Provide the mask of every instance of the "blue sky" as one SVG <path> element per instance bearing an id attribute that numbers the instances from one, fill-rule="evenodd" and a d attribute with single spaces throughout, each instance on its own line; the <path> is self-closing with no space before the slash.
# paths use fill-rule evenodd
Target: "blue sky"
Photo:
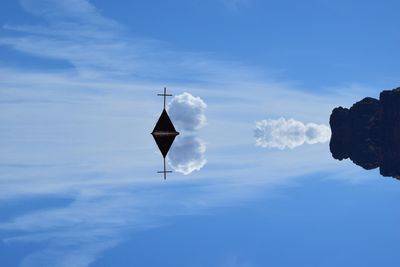
<path id="1" fill-rule="evenodd" d="M 262 120 L 293 119 L 302 124 L 328 125 L 330 110 L 339 105 L 348 106 L 366 96 L 377 97 L 381 90 L 395 88 L 399 72 L 397 47 L 398 39 L 396 12 L 400 4 L 395 1 L 284 1 L 228 0 L 147 1 L 25 0 L 17 1 L 5 0 L 0 11 L 0 145 L 2 149 L 0 156 L 0 262 L 2 266 L 184 266 L 250 267 L 255 266 L 398 266 L 400 260 L 394 251 L 400 237 L 396 230 L 400 219 L 395 211 L 400 189 L 395 179 L 380 177 L 377 170 L 367 172 L 348 161 L 339 162 L 331 158 L 327 142 L 301 142 L 293 148 L 282 149 L 257 146 L 253 134 L 256 123 Z M 205 115 L 206 123 L 192 131 L 182 130 L 182 138 L 175 142 L 181 152 L 169 159 L 169 167 L 177 170 L 165 181 L 155 173 L 162 165 L 161 157 L 150 135 L 162 106 L 162 100 L 156 96 L 165 85 L 175 95 L 189 94 L 200 99 L 195 106 L 182 106 L 183 114 Z M 289 142 L 278 133 L 278 142 Z M 185 163 L 186 172 L 176 166 Z M 191 146 L 186 146 L 184 140 L 191 140 Z"/>

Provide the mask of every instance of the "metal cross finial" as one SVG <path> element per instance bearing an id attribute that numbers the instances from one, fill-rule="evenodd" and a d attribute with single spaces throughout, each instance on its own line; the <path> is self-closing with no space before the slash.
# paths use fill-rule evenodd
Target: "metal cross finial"
<path id="1" fill-rule="evenodd" d="M 166 161 L 164 157 L 164 170 L 163 171 L 159 171 L 156 173 L 163 173 L 164 175 L 164 180 L 166 180 L 166 174 L 168 173 L 172 173 L 172 171 L 167 171 L 166 168 Z"/>
<path id="2" fill-rule="evenodd" d="M 166 87 L 164 87 L 164 93 L 162 94 L 156 94 L 159 96 L 164 96 L 164 110 L 166 106 L 166 96 L 172 96 L 172 94 L 167 94 L 166 91 Z"/>

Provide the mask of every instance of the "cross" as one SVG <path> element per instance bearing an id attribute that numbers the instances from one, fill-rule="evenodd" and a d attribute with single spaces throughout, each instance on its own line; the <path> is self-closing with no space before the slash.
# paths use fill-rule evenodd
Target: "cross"
<path id="1" fill-rule="evenodd" d="M 156 94 L 159 96 L 164 96 L 164 108 L 165 110 L 166 102 L 166 96 L 172 96 L 172 94 L 167 94 L 166 91 L 166 87 L 164 87 L 164 93 L 162 94 Z"/>
<path id="2" fill-rule="evenodd" d="M 163 171 L 159 171 L 156 173 L 163 173 L 164 175 L 164 180 L 166 180 L 166 173 L 172 173 L 172 171 L 168 171 L 166 170 L 166 166 L 165 157 L 164 159 L 164 170 Z"/>

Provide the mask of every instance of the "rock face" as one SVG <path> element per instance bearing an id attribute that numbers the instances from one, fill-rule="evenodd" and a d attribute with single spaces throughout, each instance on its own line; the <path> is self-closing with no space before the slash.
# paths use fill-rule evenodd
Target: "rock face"
<path id="1" fill-rule="evenodd" d="M 330 144 L 330 148 L 333 158 L 340 160 L 349 158 L 356 164 L 368 170 L 379 167 L 381 175 L 385 176 L 389 176 L 400 179 L 400 87 L 395 89 L 381 92 L 379 100 L 373 98 L 367 97 L 356 103 L 349 109 L 341 107 L 333 109 L 330 119 L 330 123 L 332 134 Z"/>

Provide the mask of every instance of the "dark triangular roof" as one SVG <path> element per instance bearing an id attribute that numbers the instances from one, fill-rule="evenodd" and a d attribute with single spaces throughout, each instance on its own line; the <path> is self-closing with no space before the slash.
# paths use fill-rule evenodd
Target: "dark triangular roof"
<path id="1" fill-rule="evenodd" d="M 163 109 L 159 119 L 156 124 L 154 129 L 152 133 L 151 133 L 163 156 L 165 158 L 176 136 L 179 134 L 175 129 L 165 109 Z"/>
<path id="2" fill-rule="evenodd" d="M 154 128 L 152 133 L 157 132 L 176 132 L 176 131 L 168 114 L 164 108 Z"/>

